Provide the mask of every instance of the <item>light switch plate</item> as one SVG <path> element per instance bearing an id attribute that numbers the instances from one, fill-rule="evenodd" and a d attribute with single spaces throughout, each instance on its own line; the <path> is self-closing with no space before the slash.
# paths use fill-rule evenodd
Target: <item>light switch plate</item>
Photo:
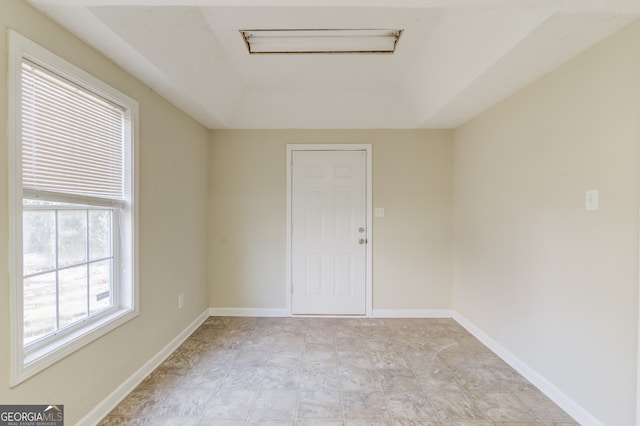
<path id="1" fill-rule="evenodd" d="M 374 216 L 377 217 L 384 217 L 385 214 L 384 209 L 385 208 L 375 208 L 374 212 Z"/>
<path id="2" fill-rule="evenodd" d="M 599 195 L 598 190 L 587 190 L 585 193 L 585 210 L 590 211 L 597 211 L 598 209 Z"/>

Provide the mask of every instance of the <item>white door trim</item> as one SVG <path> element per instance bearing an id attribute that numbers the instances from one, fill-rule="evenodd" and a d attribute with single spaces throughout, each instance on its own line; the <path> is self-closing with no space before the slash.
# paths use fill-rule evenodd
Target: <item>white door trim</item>
<path id="1" fill-rule="evenodd" d="M 353 151 L 357 150 L 366 152 L 366 205 L 367 215 L 366 219 L 367 233 L 366 237 L 368 241 L 366 248 L 366 257 L 365 280 L 366 292 L 365 315 L 370 318 L 372 311 L 372 246 L 373 242 L 372 233 L 372 144 L 287 144 L 287 151 L 286 170 L 287 176 L 286 221 L 286 291 L 287 311 L 290 316 L 292 315 L 292 283 L 291 279 L 292 275 L 292 265 L 291 261 L 292 257 L 292 214 L 291 210 L 292 206 L 292 151 Z"/>
<path id="2" fill-rule="evenodd" d="M 637 311 L 636 324 L 638 331 L 638 339 L 636 353 L 636 357 L 637 361 L 636 364 L 636 400 L 635 425 L 640 426 L 640 312 Z M 640 294 L 638 295 L 639 299 L 638 302 L 640 307 Z M 640 280 L 637 285 L 640 289 Z M 638 219 L 640 222 L 640 209 Z M 639 271 L 639 278 L 640 276 L 640 270 Z M 640 232 L 638 236 L 640 238 Z"/>

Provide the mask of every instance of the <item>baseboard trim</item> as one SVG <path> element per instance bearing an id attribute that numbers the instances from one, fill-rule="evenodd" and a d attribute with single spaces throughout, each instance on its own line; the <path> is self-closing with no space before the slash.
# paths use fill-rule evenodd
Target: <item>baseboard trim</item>
<path id="1" fill-rule="evenodd" d="M 374 318 L 452 318 L 454 313 L 452 310 L 442 309 L 373 309 L 371 315 Z M 259 317 L 287 317 L 291 316 L 286 309 L 239 308 L 209 308 L 209 316 L 236 316 Z M 346 316 L 337 315 L 329 317 L 341 318 Z M 327 317 L 327 315 L 321 315 L 321 317 Z"/>
<path id="2" fill-rule="evenodd" d="M 85 426 L 92 426 L 97 424 L 105 417 L 132 391 L 154 370 L 189 337 L 209 316 L 209 309 L 207 309 L 200 315 L 178 335 L 118 387 L 79 421 L 76 425 Z"/>
<path id="3" fill-rule="evenodd" d="M 375 318 L 452 318 L 454 313 L 452 310 L 442 309 L 373 309 L 371 316 Z"/>
<path id="4" fill-rule="evenodd" d="M 583 426 L 604 426 L 604 424 L 594 417 L 587 411 L 549 381 L 514 355 L 470 321 L 458 313 L 454 311 L 453 318 L 457 322 L 497 355 L 524 377 L 561 408 Z"/>
<path id="5" fill-rule="evenodd" d="M 273 309 L 251 308 L 209 308 L 209 316 L 235 316 L 258 317 L 285 317 L 289 315 L 286 309 Z"/>

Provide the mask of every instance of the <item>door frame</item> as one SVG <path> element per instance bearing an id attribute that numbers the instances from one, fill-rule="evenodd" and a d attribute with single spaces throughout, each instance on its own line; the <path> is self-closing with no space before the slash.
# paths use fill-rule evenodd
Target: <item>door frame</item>
<path id="1" fill-rule="evenodd" d="M 372 312 L 372 247 L 373 243 L 372 232 L 372 192 L 372 144 L 286 144 L 286 180 L 287 184 L 286 209 L 286 291 L 287 311 L 289 316 L 293 316 L 292 309 L 292 224 L 292 187 L 293 183 L 292 174 L 293 151 L 366 151 L 366 238 L 368 242 L 366 246 L 365 264 L 365 317 L 370 317 Z"/>

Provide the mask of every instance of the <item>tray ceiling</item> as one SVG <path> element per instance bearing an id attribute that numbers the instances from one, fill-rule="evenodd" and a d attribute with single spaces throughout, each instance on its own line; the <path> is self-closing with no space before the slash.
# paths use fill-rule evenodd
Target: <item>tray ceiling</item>
<path id="1" fill-rule="evenodd" d="M 445 0 L 29 0 L 32 4 L 107 56 L 209 128 L 265 129 L 270 128 L 454 128 L 541 76 L 640 16 L 640 2 L 633 0 Z M 240 29 L 288 29 L 402 28 L 402 35 L 393 54 L 250 55 Z"/>

